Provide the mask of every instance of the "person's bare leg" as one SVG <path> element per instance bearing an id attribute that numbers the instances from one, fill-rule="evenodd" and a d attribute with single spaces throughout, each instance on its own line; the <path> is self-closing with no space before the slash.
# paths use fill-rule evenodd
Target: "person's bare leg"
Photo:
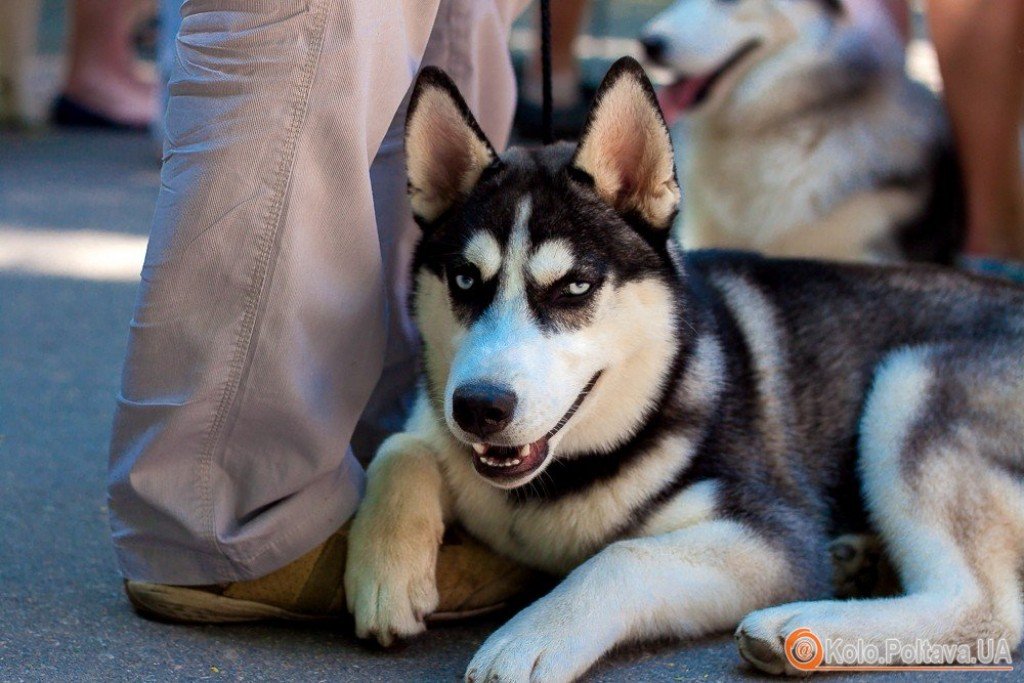
<path id="1" fill-rule="evenodd" d="M 580 77 L 574 50 L 576 40 L 590 0 L 558 0 L 551 3 L 551 19 L 553 90 L 553 102 L 555 107 L 569 107 L 577 102 Z M 542 98 L 540 39 L 539 21 L 537 35 L 537 46 L 525 74 L 523 92 L 531 100 L 540 102 Z"/>
<path id="2" fill-rule="evenodd" d="M 138 74 L 132 39 L 135 17 L 135 0 L 75 0 L 72 6 L 72 32 L 69 52 L 70 60 L 64 94 L 76 102 L 118 122 L 133 125 L 148 125 L 156 113 L 156 92 L 153 84 Z"/>
<path id="3" fill-rule="evenodd" d="M 931 0 L 928 10 L 930 29 L 937 51 L 946 94 L 946 99 L 961 157 L 968 203 L 968 251 L 1024 260 L 1024 182 L 1021 169 L 1020 128 L 1024 105 L 1024 3 L 1015 1 L 989 2 L 978 0 Z"/>

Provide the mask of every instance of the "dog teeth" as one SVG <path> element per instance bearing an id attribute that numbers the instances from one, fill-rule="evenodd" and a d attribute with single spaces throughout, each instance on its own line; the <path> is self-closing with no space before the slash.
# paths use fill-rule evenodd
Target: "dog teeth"
<path id="1" fill-rule="evenodd" d="M 528 444 L 521 447 L 519 451 L 520 458 L 525 458 L 529 456 L 531 451 L 531 446 Z"/>
<path id="2" fill-rule="evenodd" d="M 473 443 L 472 446 L 473 450 L 479 455 L 485 454 L 488 450 L 487 444 L 481 443 Z"/>
<path id="3" fill-rule="evenodd" d="M 517 458 L 510 460 L 499 460 L 482 456 L 479 459 L 488 466 L 497 467 L 513 467 L 521 463 L 521 459 Z"/>

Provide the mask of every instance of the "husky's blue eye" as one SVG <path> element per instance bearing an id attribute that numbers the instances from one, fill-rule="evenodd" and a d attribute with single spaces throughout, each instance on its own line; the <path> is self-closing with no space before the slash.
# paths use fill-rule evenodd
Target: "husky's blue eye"
<path id="1" fill-rule="evenodd" d="M 572 296 L 580 296 L 587 293 L 591 288 L 591 283 L 583 281 L 570 282 L 565 289 L 566 293 Z"/>
<path id="2" fill-rule="evenodd" d="M 458 288 L 465 291 L 470 289 L 476 284 L 476 279 L 471 275 L 460 273 L 455 276 L 455 283 Z"/>

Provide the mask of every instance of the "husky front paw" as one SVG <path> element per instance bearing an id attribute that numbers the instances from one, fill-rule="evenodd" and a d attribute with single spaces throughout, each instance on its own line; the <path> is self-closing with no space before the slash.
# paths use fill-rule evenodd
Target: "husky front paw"
<path id="1" fill-rule="evenodd" d="M 761 672 L 776 675 L 807 676 L 811 672 L 795 668 L 787 655 L 787 639 L 806 624 L 801 617 L 815 606 L 825 603 L 790 603 L 755 611 L 743 619 L 734 634 L 740 654 L 746 661 Z"/>
<path id="2" fill-rule="evenodd" d="M 357 517 L 352 527 L 345 578 L 345 590 L 348 609 L 354 615 L 356 633 L 359 638 L 375 637 L 382 646 L 389 646 L 395 639 L 416 635 L 425 629 L 424 618 L 436 609 L 439 600 L 435 575 L 437 549 L 440 533 L 419 525 L 419 531 L 409 530 L 396 534 L 374 533 L 372 529 L 382 527 L 371 519 Z"/>
<path id="3" fill-rule="evenodd" d="M 774 675 L 784 674 L 787 670 L 784 643 L 775 632 L 759 628 L 755 625 L 744 622 L 737 630 L 734 635 L 741 656 L 753 667 L 762 672 Z"/>
<path id="4" fill-rule="evenodd" d="M 465 678 L 466 683 L 520 683 L 533 682 L 554 683 L 572 681 L 584 673 L 605 651 L 600 625 L 593 623 L 581 623 L 572 616 L 572 608 L 565 609 L 547 599 L 543 599 L 522 612 L 488 638 L 475 655 L 466 671 Z"/>
<path id="5" fill-rule="evenodd" d="M 395 639 L 416 635 L 425 629 L 424 618 L 436 609 L 439 601 L 435 575 L 438 549 L 444 531 L 439 488 L 439 476 L 432 458 L 416 440 L 406 435 L 395 435 L 385 442 L 370 468 L 367 493 L 354 520 L 350 534 L 345 580 L 345 590 L 348 609 L 354 615 L 356 633 L 359 638 L 375 637 L 383 646 L 389 646 Z"/>

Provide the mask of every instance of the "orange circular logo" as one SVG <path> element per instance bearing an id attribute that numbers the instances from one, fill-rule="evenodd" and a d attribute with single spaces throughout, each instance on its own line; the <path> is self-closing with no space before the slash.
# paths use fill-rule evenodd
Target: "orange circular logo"
<path id="1" fill-rule="evenodd" d="M 824 658 L 824 649 L 821 641 L 813 632 L 806 628 L 800 628 L 791 632 L 786 638 L 784 647 L 787 659 L 794 668 L 800 671 L 812 671 L 820 665 Z"/>

